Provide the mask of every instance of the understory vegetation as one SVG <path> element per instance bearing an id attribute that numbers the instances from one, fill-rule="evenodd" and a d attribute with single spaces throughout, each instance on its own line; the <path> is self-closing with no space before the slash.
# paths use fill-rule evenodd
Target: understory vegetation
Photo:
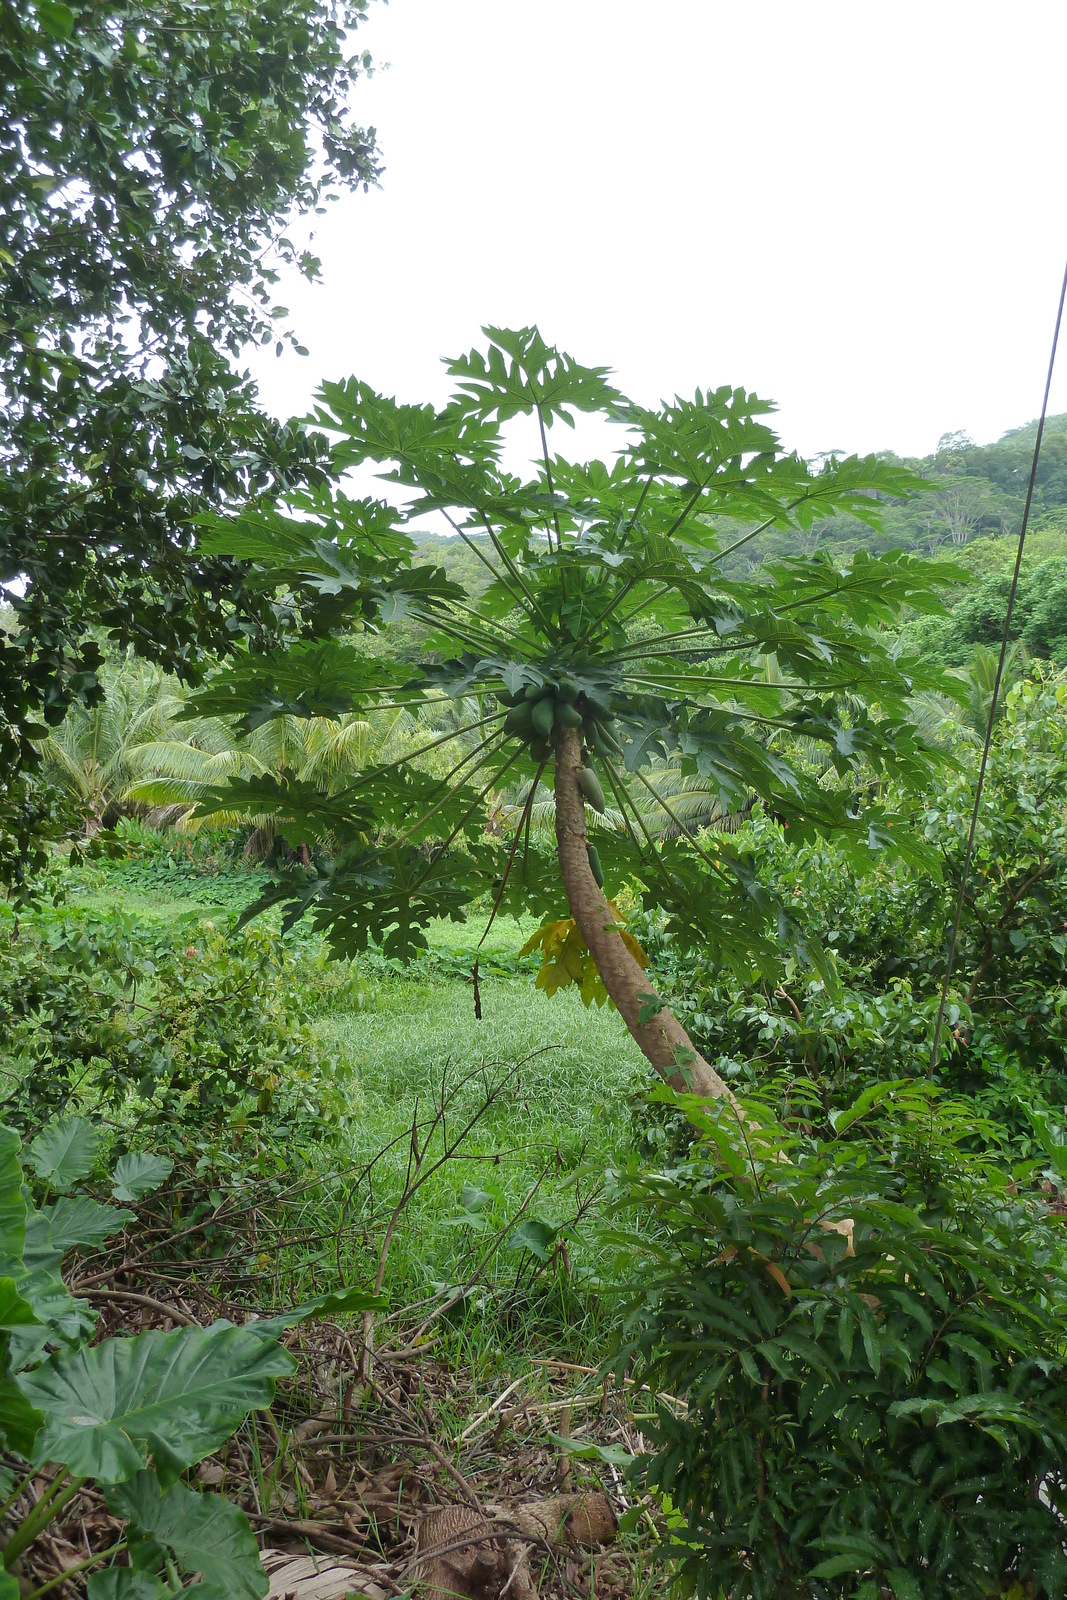
<path id="1" fill-rule="evenodd" d="M 583 1006 L 576 982 L 549 998 L 534 985 L 542 953 L 521 954 L 538 922 L 500 915 L 480 945 L 492 906 L 431 926 L 424 954 L 405 964 L 376 947 L 343 961 L 300 922 L 283 934 L 277 913 L 237 926 L 268 880 L 238 829 L 188 834 L 131 820 L 95 859 L 57 858 L 37 907 L 7 911 L 1 943 L 4 1115 L 52 1233 L 11 1275 L 26 1303 L 76 1342 L 92 1336 L 93 1318 L 215 1306 L 231 1318 L 350 1313 L 358 1353 L 332 1402 L 315 1387 L 316 1336 L 299 1333 L 296 1389 L 280 1347 L 261 1394 L 282 1380 L 291 1445 L 268 1495 L 285 1493 L 321 1413 L 360 1450 L 380 1427 L 374 1382 L 406 1362 L 463 1380 L 450 1399 L 455 1462 L 469 1482 L 545 1445 L 562 1481 L 627 1485 L 623 1567 L 605 1568 L 604 1585 L 659 1586 L 667 1572 L 711 1595 L 1056 1594 L 1066 1580 L 1058 1518 L 1067 1408 L 1063 1355 L 1067 948 L 1063 810 L 1067 799 L 1067 684 L 1036 666 L 1013 686 L 998 731 L 965 904 L 944 1041 L 934 1069 L 931 1050 L 946 934 L 962 861 L 976 752 L 961 725 L 950 778 L 911 799 L 910 826 L 939 853 L 939 876 L 887 857 L 863 871 L 833 842 L 789 843 L 789 830 L 757 808 L 729 837 L 825 956 L 821 971 L 792 960 L 770 980 L 702 962 L 659 913 L 631 900 L 628 922 L 647 953 L 649 989 L 668 997 L 706 1057 L 742 1096 L 749 1119 L 665 1087 L 648 1096 L 641 1054 L 609 1007 Z M 114 1490 L 96 1457 L 68 1463 L 52 1442 L 50 1457 L 98 1488 L 134 1552 L 150 1471 Z M 16 1383 L 36 1405 L 42 1331 L 17 1334 Z M 480 1415 L 516 1382 L 522 1403 L 500 1406 L 489 1449 Z M 617 1409 L 635 1379 L 661 1398 Z M 320 1545 L 338 1534 L 320 1509 Z M 379 1527 L 379 1562 L 393 1548 Z"/>

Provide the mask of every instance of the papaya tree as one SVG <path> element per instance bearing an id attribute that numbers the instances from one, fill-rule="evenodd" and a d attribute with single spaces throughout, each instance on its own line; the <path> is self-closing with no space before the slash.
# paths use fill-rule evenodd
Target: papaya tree
<path id="1" fill-rule="evenodd" d="M 206 797 L 205 810 L 254 805 L 312 864 L 279 882 L 255 908 L 281 900 L 291 920 L 307 911 L 339 953 L 353 954 L 373 939 L 401 958 L 419 950 L 431 918 L 463 919 L 476 904 L 540 912 L 549 989 L 574 978 L 587 1000 L 606 991 L 653 1068 L 707 1096 L 729 1092 L 653 987 L 615 897 L 625 883 L 667 914 L 670 928 L 725 960 L 770 972 L 800 936 L 727 835 L 699 835 L 656 787 L 656 766 L 700 776 L 726 811 L 759 801 L 800 837 L 832 829 L 862 856 L 908 843 L 879 798 L 885 778 L 918 782 L 933 756 L 907 714 L 908 697 L 931 681 L 918 661 L 898 658 L 886 629 L 904 608 L 937 610 L 936 586 L 950 571 L 903 554 L 795 555 L 768 565 L 746 559 L 763 530 L 800 531 L 839 511 L 876 526 L 883 498 L 906 496 L 921 487 L 903 468 L 871 458 L 828 459 L 816 468 L 784 449 L 765 419 L 773 407 L 741 389 L 721 388 L 649 409 L 611 386 L 606 368 L 583 366 L 527 330 L 485 329 L 488 347 L 447 363 L 455 391 L 446 406 L 397 404 L 356 379 L 323 385 L 312 422 L 330 436 L 337 470 L 379 468 L 390 498 L 359 497 L 332 486 L 293 496 L 286 506 L 204 524 L 206 551 L 250 563 L 250 580 L 287 610 L 300 639 L 284 653 L 249 654 L 228 665 L 193 701 L 194 712 L 235 715 L 246 729 L 276 715 L 329 715 L 420 704 L 442 693 L 470 710 L 403 760 L 373 764 L 329 800 L 293 778 L 245 779 Z M 467 592 L 434 566 L 412 564 L 413 530 L 434 521 L 471 548 L 486 576 L 479 593 Z M 552 424 L 572 425 L 577 411 L 617 425 L 620 445 L 611 462 L 566 460 L 548 446 Z M 416 666 L 367 649 L 362 636 L 403 618 L 424 624 L 424 654 Z M 485 831 L 486 798 L 519 778 L 530 796 L 504 842 Z M 547 784 L 555 796 L 555 861 L 530 846 L 530 809 Z M 650 799 L 678 826 L 655 840 L 643 820 Z M 622 825 L 589 839 L 586 820 L 610 803 Z M 536 453 L 532 471 L 513 472 L 523 428 Z M 796 754 L 823 747 L 829 763 Z"/>

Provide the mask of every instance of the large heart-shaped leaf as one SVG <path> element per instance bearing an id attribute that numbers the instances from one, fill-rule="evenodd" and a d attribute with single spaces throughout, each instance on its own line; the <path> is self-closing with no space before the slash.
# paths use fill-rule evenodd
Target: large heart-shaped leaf
<path id="1" fill-rule="evenodd" d="M 87 1196 L 78 1195 L 59 1199 L 51 1205 L 41 1208 L 40 1214 L 46 1221 L 52 1246 L 62 1254 L 75 1246 L 96 1246 L 123 1228 L 126 1224 L 135 1220 L 134 1212 L 99 1202 Z"/>
<path id="2" fill-rule="evenodd" d="M 8 1276 L 0 1277 L 0 1330 L 5 1332 L 15 1328 L 38 1324 L 39 1320 L 32 1307 L 18 1292 L 15 1280 Z"/>
<path id="3" fill-rule="evenodd" d="M 22 1191 L 23 1174 L 18 1158 L 21 1142 L 19 1135 L 12 1129 L 0 1124 L 0 1269 L 12 1275 L 17 1275 L 13 1270 L 21 1262 L 24 1247 L 27 1206 Z"/>
<path id="4" fill-rule="evenodd" d="M 31 1305 L 42 1327 L 38 1328 L 27 1327 L 14 1332 L 11 1339 L 11 1370 L 20 1370 L 38 1358 L 48 1343 L 60 1339 L 69 1342 L 77 1341 L 94 1328 L 95 1318 L 86 1301 L 75 1299 L 60 1276 L 62 1252 L 53 1245 L 49 1215 L 51 1207 L 42 1211 L 30 1211 L 25 1226 L 24 1262 L 15 1277 L 18 1293 Z"/>
<path id="5" fill-rule="evenodd" d="M 87 1586 L 87 1600 L 161 1600 L 167 1592 L 162 1582 L 154 1574 L 137 1570 L 130 1567 L 114 1567 L 90 1576 Z"/>
<path id="6" fill-rule="evenodd" d="M 165 1486 L 224 1442 L 248 1411 L 267 1408 L 272 1400 L 276 1379 L 293 1371 L 293 1359 L 275 1343 L 244 1329 L 222 1325 L 207 1330 L 180 1328 L 167 1333 L 149 1332 L 132 1339 L 111 1339 L 95 1347 L 59 1352 L 35 1372 L 22 1374 L 16 1379 L 27 1399 L 45 1414 L 45 1425 L 35 1446 L 34 1461 L 57 1461 L 76 1474 L 93 1477 L 106 1484 L 122 1483 L 147 1465 L 150 1451 Z"/>
<path id="7" fill-rule="evenodd" d="M 139 1544 L 169 1550 L 184 1573 L 202 1575 L 192 1592 L 201 1600 L 261 1600 L 269 1588 L 269 1580 L 260 1562 L 257 1543 L 243 1511 L 220 1495 L 196 1492 L 177 1482 L 164 1491 L 155 1472 L 141 1471 L 127 1483 L 111 1488 L 107 1495 L 108 1509 L 129 1521 L 131 1559 L 139 1565 Z"/>
<path id="8" fill-rule="evenodd" d="M 163 1156 L 140 1153 L 124 1155 L 117 1161 L 112 1174 L 112 1195 L 118 1202 L 133 1203 L 159 1188 L 173 1170 L 173 1161 Z"/>
<path id="9" fill-rule="evenodd" d="M 43 1421 L 41 1413 L 32 1406 L 11 1377 L 0 1378 L 0 1437 L 4 1438 L 9 1448 L 22 1457 L 28 1458 L 33 1448 L 33 1443 Z"/>
<path id="10" fill-rule="evenodd" d="M 88 1176 L 94 1165 L 100 1142 L 100 1134 L 85 1118 L 66 1117 L 44 1129 L 33 1141 L 27 1151 L 27 1160 L 40 1179 L 55 1191 L 68 1189 Z"/>

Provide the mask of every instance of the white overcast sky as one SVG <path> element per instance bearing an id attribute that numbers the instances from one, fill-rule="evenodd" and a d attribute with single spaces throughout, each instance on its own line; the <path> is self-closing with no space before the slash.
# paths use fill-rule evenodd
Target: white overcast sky
<path id="1" fill-rule="evenodd" d="M 442 400 L 447 390 L 439 359 L 475 344 L 481 323 L 538 324 L 546 337 L 585 361 L 611 365 L 622 388 L 645 402 L 728 381 L 777 400 L 782 437 L 808 455 L 827 449 L 928 453 L 946 430 L 964 429 L 982 443 L 1038 414 L 1067 239 L 1067 4 L 1051 0 L 535 0 L 378 0 L 357 39 L 385 68 L 357 88 L 357 120 L 376 126 L 385 168 L 380 190 L 345 196 L 313 224 L 326 281 L 311 288 L 286 280 L 280 294 L 310 355 L 255 358 L 264 400 L 281 415 L 303 412 L 318 381 L 356 374 L 398 398 Z M 1067 336 L 1051 409 L 1067 411 Z"/>

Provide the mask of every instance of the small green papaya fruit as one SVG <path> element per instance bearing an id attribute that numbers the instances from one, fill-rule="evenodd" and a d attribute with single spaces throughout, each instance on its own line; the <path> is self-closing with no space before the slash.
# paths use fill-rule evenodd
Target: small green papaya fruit
<path id="1" fill-rule="evenodd" d="M 597 848 L 592 845 L 587 845 L 587 851 L 590 868 L 595 881 L 600 889 L 604 888 L 604 876 Z"/>
<path id="2" fill-rule="evenodd" d="M 582 727 L 582 717 L 575 706 L 557 697 L 555 708 L 555 720 L 562 726 L 572 728 Z"/>
<path id="3" fill-rule="evenodd" d="M 582 765 L 577 770 L 577 781 L 582 794 L 593 810 L 599 813 L 604 813 L 606 806 L 604 792 L 599 779 L 592 767 Z"/>
<path id="4" fill-rule="evenodd" d="M 542 738 L 548 739 L 551 735 L 555 719 L 555 707 L 553 697 L 549 694 L 540 699 L 533 704 L 531 716 L 533 731 Z"/>
<path id="5" fill-rule="evenodd" d="M 508 734 L 527 735 L 532 727 L 532 708 L 529 702 L 524 700 L 509 711 L 503 726 L 503 731 Z"/>

